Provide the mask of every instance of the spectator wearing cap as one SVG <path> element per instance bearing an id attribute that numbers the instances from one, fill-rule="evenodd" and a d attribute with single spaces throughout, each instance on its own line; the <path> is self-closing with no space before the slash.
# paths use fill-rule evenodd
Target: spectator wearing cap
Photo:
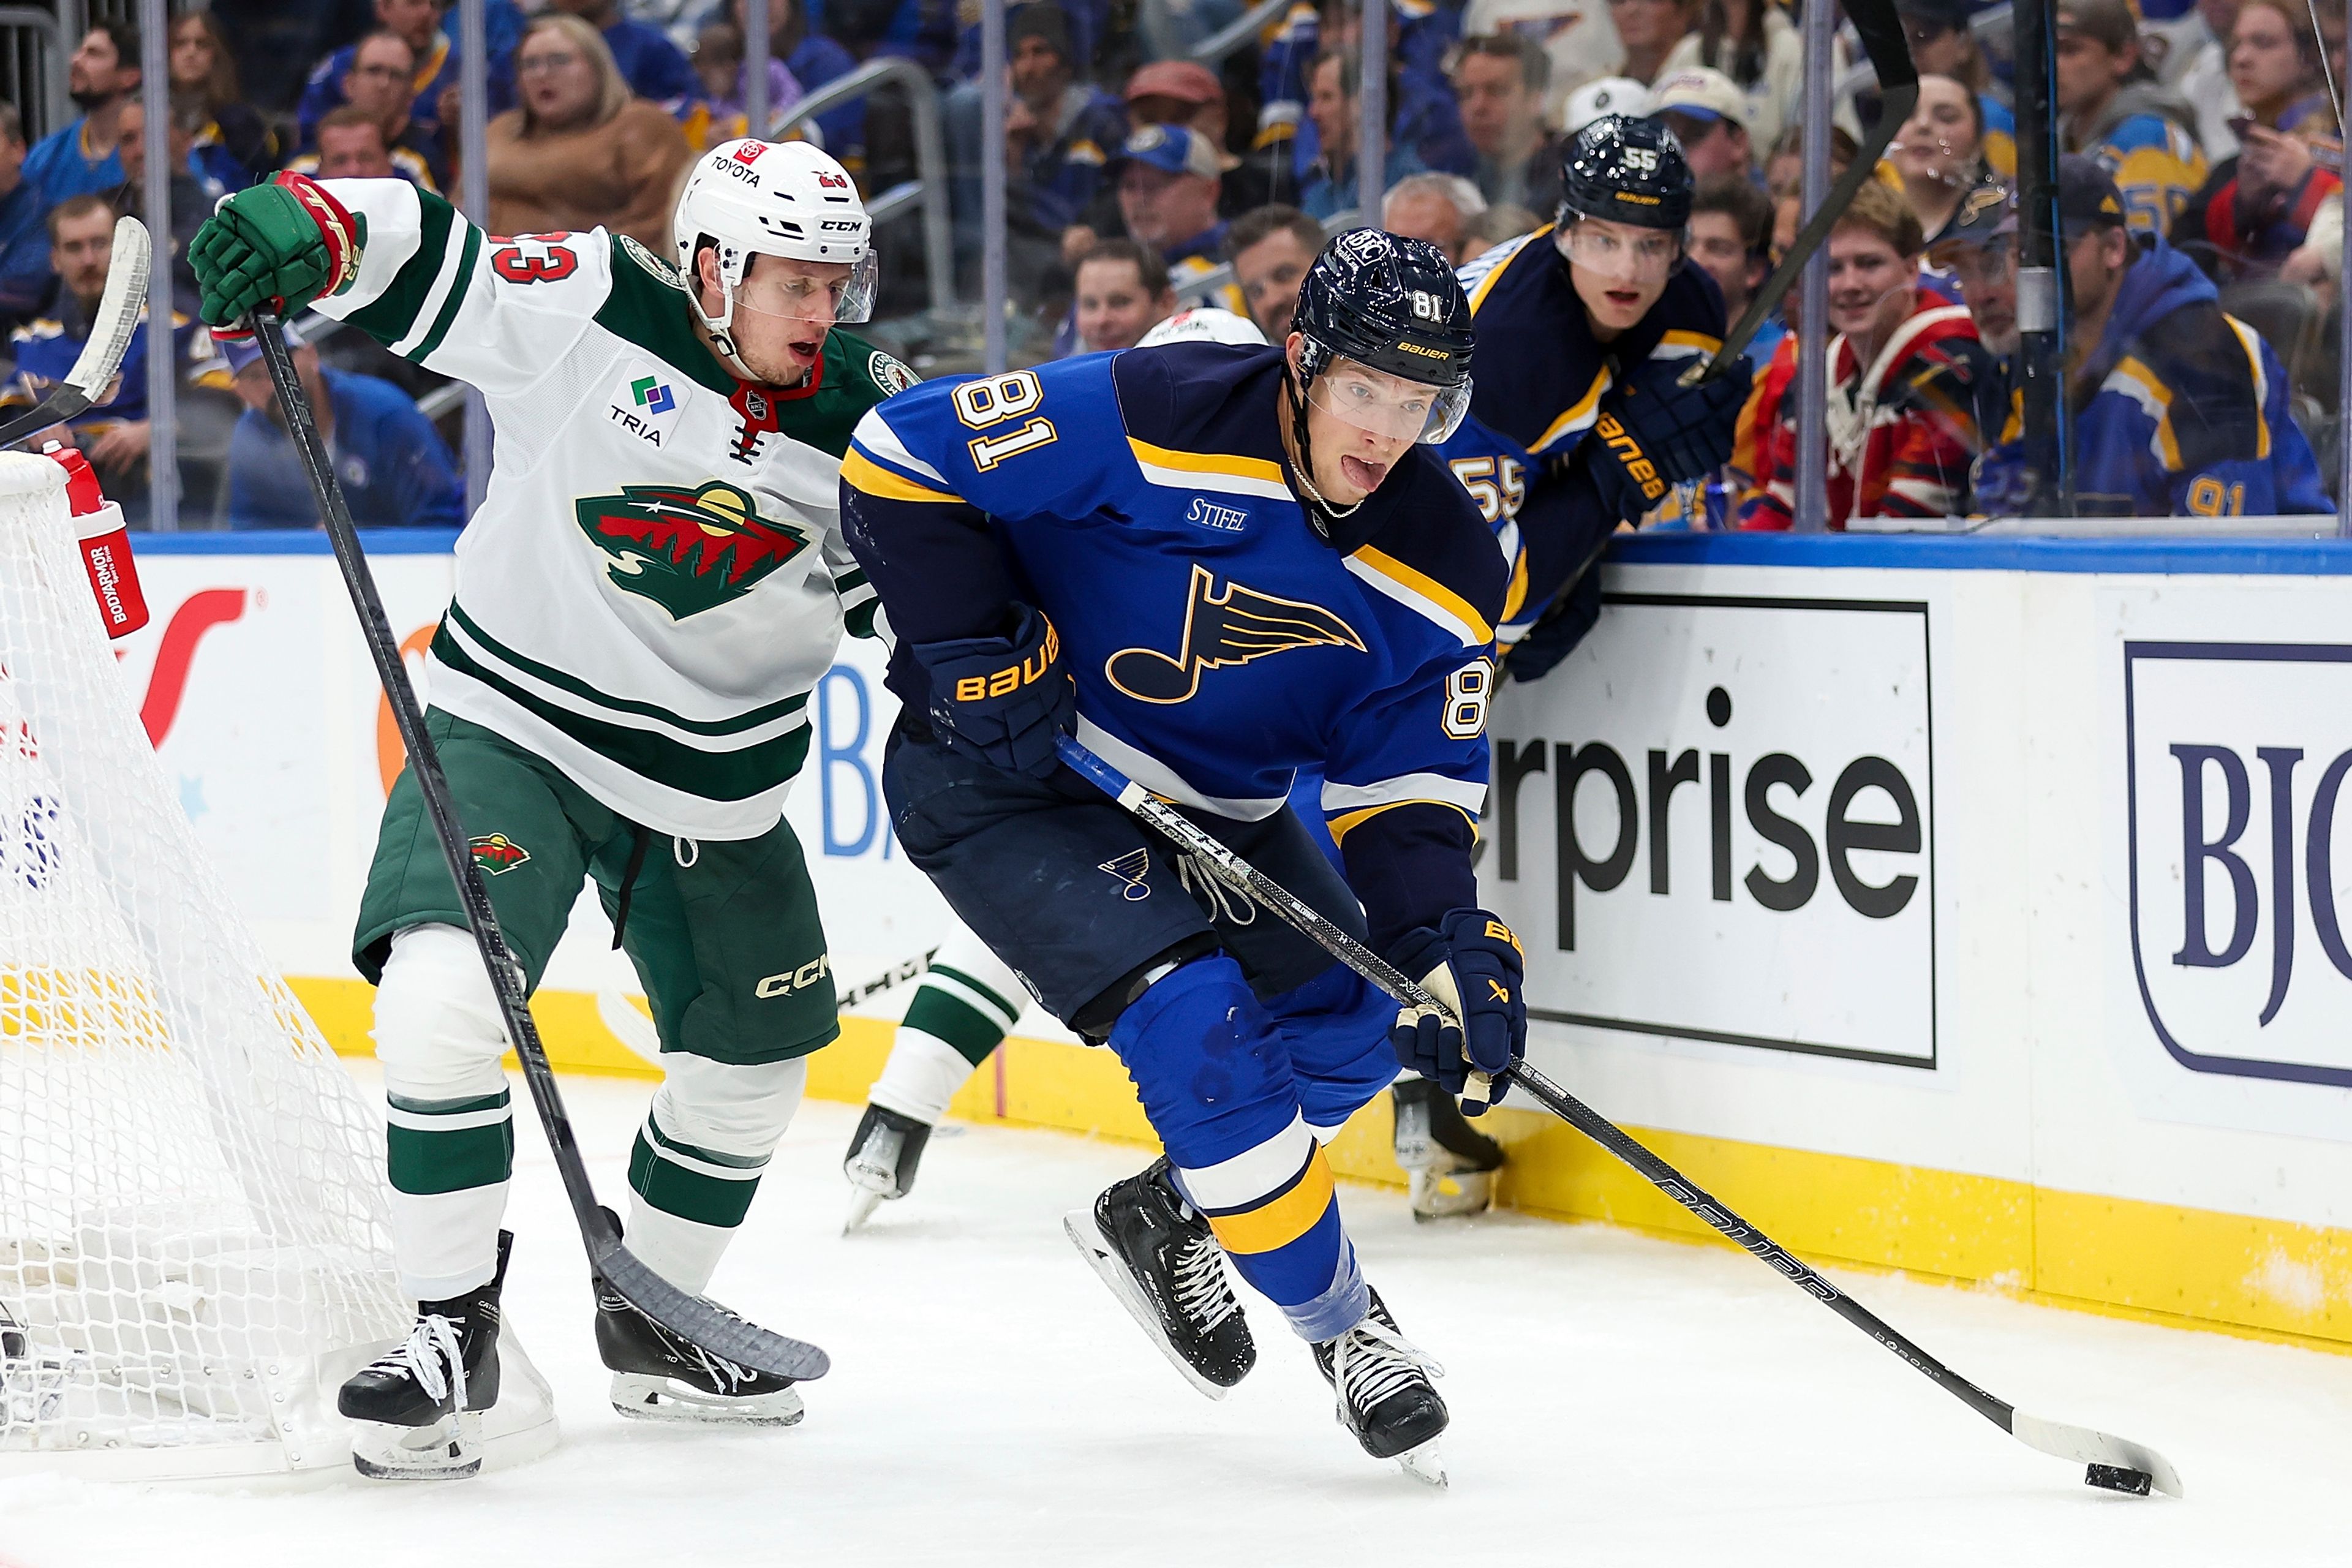
<path id="1" fill-rule="evenodd" d="M 1853 517 L 1955 515 L 1979 444 L 1970 402 L 1927 391 L 1928 384 L 1977 353 L 1969 312 L 1921 282 L 1918 265 L 1926 245 L 1917 216 L 1901 196 L 1882 183 L 1864 183 L 1830 233 L 1828 243 L 1830 346 L 1828 527 L 1843 530 Z M 1746 458 L 1751 484 L 1738 503 L 1740 528 L 1786 531 L 1794 519 L 1797 443 L 1794 405 L 1783 395 L 1771 426 L 1735 447 L 1735 461 Z"/>
<path id="2" fill-rule="evenodd" d="M 440 134 L 443 94 L 456 90 L 460 68 L 454 46 L 443 29 L 444 0 L 373 0 L 377 28 L 399 36 L 408 46 L 412 58 L 407 94 L 423 133 L 435 136 Z M 328 112 L 347 101 L 346 86 L 360 46 L 356 44 L 338 49 L 314 69 L 296 108 L 300 144 L 310 145 L 317 125 Z M 505 60 L 492 60 L 491 72 L 510 97 L 511 73 Z"/>
<path id="3" fill-rule="evenodd" d="M 1773 0 L 1704 0 L 1696 26 L 1683 37 L 1662 68 L 1666 75 L 1700 68 L 1722 72 L 1741 93 L 1745 106 L 1739 118 L 1757 149 L 1771 147 L 1785 127 L 1799 120 L 1803 79 L 1803 50 L 1801 36 L 1783 7 Z"/>
<path id="4" fill-rule="evenodd" d="M 125 177 L 119 152 L 121 115 L 125 105 L 136 99 L 141 88 L 141 41 L 136 26 L 125 22 L 103 22 L 91 26 L 68 60 L 68 90 L 83 115 L 32 146 L 21 169 L 24 181 L 37 192 L 44 213 L 73 196 L 98 194 L 118 188 Z"/>
<path id="5" fill-rule="evenodd" d="M 2011 423 L 2021 337 L 2017 314 L 2017 208 L 2013 191 L 2008 184 L 1990 177 L 1969 194 L 1940 240 L 1929 247 L 1930 264 L 1951 276 L 1976 328 L 1984 367 L 1969 389 L 1979 437 L 1990 446 Z M 1965 504 L 1969 513 L 1983 513 L 1986 502 L 1973 494 Z"/>
<path id="6" fill-rule="evenodd" d="M 1100 240 L 1080 258 L 1076 268 L 1074 309 L 1076 326 L 1075 353 L 1099 353 L 1134 346 L 1150 328 L 1175 313 L 1176 302 L 1165 260 L 1149 247 L 1126 238 Z"/>
<path id="7" fill-rule="evenodd" d="M 1983 180 L 1987 172 L 1982 153 L 1983 126 L 1980 99 L 1956 79 L 1937 74 L 1922 75 L 1912 114 L 1902 127 L 1886 160 L 1898 178 L 1903 195 L 1918 216 L 1928 244 L 1933 247 L 1943 236 L 1968 193 Z"/>
<path id="8" fill-rule="evenodd" d="M 2137 25 L 2130 0 L 2063 0 L 2057 8 L 2054 70 L 2062 151 L 2091 155 L 2113 172 L 2133 227 L 2147 232 L 2168 234 L 2175 216 L 2206 180 L 2209 166 L 2194 137 L 2195 114 L 2185 102 L 2160 89 L 2142 59 Z"/>
<path id="9" fill-rule="evenodd" d="M 1738 321 L 1770 270 L 1774 212 L 1771 199 L 1751 180 L 1738 174 L 1718 174 L 1697 182 L 1687 229 L 1686 256 L 1715 280 L 1723 295 L 1727 321 Z M 1745 355 L 1759 370 L 1768 363 L 1786 327 L 1774 316 L 1751 338 Z"/>
<path id="10" fill-rule="evenodd" d="M 1443 253 L 1451 266 L 1464 264 L 1464 246 L 1468 226 L 1488 205 L 1475 184 L 1462 175 L 1427 173 L 1406 177 L 1384 194 L 1381 226 L 1389 233 L 1429 242 Z"/>
<path id="11" fill-rule="evenodd" d="M 1163 257 L 1180 296 L 1187 278 L 1215 269 L 1223 253 L 1228 228 L 1216 211 L 1224 162 L 1208 138 L 1189 127 L 1146 125 L 1130 133 L 1112 168 L 1122 220 L 1130 237 Z M 1202 300 L 1239 313 L 1244 302 L 1238 288 L 1228 284 Z"/>
<path id="12" fill-rule="evenodd" d="M 1184 126 L 1197 132 L 1221 150 L 1227 144 L 1228 102 L 1224 88 L 1215 73 L 1195 60 L 1164 58 L 1142 66 L 1128 79 L 1123 95 L 1130 125 L 1136 128 L 1150 125 Z M 1220 212 L 1231 217 L 1269 202 L 1279 165 L 1276 154 L 1266 152 L 1238 159 L 1227 156 L 1221 160 L 1226 166 L 1221 180 Z"/>
<path id="13" fill-rule="evenodd" d="M 1465 132 L 1478 158 L 1473 178 L 1486 203 L 1509 203 L 1548 212 L 1559 203 L 1561 144 L 1545 131 L 1544 108 L 1551 67 L 1550 58 L 1533 40 L 1515 35 L 1466 38 L 1454 56 L 1451 76 Z"/>
<path id="14" fill-rule="evenodd" d="M 1326 242 L 1321 226 L 1316 219 L 1292 206 L 1270 205 L 1248 212 L 1231 225 L 1226 237 L 1226 253 L 1245 303 L 1245 312 L 1270 342 L 1281 342 L 1288 331 L 1303 279 Z"/>
<path id="15" fill-rule="evenodd" d="M 1706 67 L 1694 67 L 1665 75 L 1654 87 L 1654 113 L 1676 132 L 1695 178 L 1703 179 L 1716 175 L 1753 176 L 1755 165 L 1754 145 L 1744 119 L 1749 109 L 1746 97 L 1727 75 Z"/>
<path id="16" fill-rule="evenodd" d="M 1960 82 L 1975 97 L 1979 110 L 1980 151 L 1989 169 L 2005 178 L 2014 178 L 2016 171 L 2016 130 L 2013 110 L 1991 93 L 1992 69 L 1969 25 L 1973 8 L 1968 0 L 1896 0 L 1896 10 L 1904 25 L 1915 64 L 1920 73 L 1946 76 Z"/>
<path id="17" fill-rule="evenodd" d="M 2174 245 L 2189 250 L 2214 276 L 2224 279 L 2271 277 L 2302 244 L 2320 205 L 2343 187 L 2338 174 L 2318 166 L 2299 130 L 2314 119 L 2332 126 L 2332 108 L 2321 83 L 2320 45 L 2305 12 L 2289 0 L 2243 0 L 2233 25 L 2229 62 L 2231 81 L 2245 114 L 2237 123 L 2241 143 L 2238 153 L 2221 163 L 2175 220 L 2170 237 Z"/>
<path id="18" fill-rule="evenodd" d="M 1352 55 L 1326 53 L 1318 59 L 1311 79 L 1309 110 L 1321 152 L 1303 181 L 1297 205 L 1311 216 L 1321 219 L 1355 207 L 1357 195 L 1357 161 L 1360 89 L 1357 60 Z M 1381 185 L 1383 189 L 1425 167 L 1410 142 L 1398 137 L 1387 147 Z"/>
<path id="19" fill-rule="evenodd" d="M 1534 231 L 1545 220 L 1529 208 L 1511 204 L 1495 204 L 1471 218 L 1465 226 L 1459 266 L 1467 266 L 1488 250 Z"/>
<path id="20" fill-rule="evenodd" d="M 317 352 L 290 329 L 288 335 L 295 369 L 355 522 L 360 526 L 459 526 L 464 521 L 463 487 L 453 455 L 431 423 L 401 388 L 373 376 L 322 366 Z M 305 468 L 286 427 L 286 418 L 258 348 L 251 340 L 237 340 L 225 347 L 236 395 L 245 406 L 232 431 L 228 451 L 227 526 L 236 530 L 315 529 L 320 524 Z"/>
<path id="21" fill-rule="evenodd" d="M 2289 416 L 2289 378 L 2273 350 L 2252 328 L 2224 312 L 2211 281 L 2160 236 L 2133 233 L 2122 197 L 2106 172 L 2086 156 L 2061 158 L 2058 204 L 2073 311 L 2070 335 L 2088 351 L 2071 356 L 2065 393 L 2072 419 L 2076 508 L 2084 514 L 2203 516 L 2326 512 L 2332 510 L 2313 450 Z M 2026 500 L 2021 426 L 2013 416 L 1999 446 L 1986 453 L 1979 474 L 1978 506 L 1996 515 L 2015 513 Z"/>
<path id="22" fill-rule="evenodd" d="M 46 215 L 39 190 L 22 177 L 27 153 L 20 115 L 14 106 L 0 101 L 0 331 L 12 329 L 37 310 L 54 284 L 49 242 L 43 220 Z"/>

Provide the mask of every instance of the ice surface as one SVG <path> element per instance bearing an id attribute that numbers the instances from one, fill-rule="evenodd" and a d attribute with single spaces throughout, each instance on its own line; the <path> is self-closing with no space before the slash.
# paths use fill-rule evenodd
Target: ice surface
<path id="1" fill-rule="evenodd" d="M 603 1404 L 582 1255 L 518 1083 L 520 1158 L 508 1313 L 555 1388 L 566 1440 L 550 1458 L 473 1481 L 410 1489 L 331 1479 L 139 1487 L 45 1476 L 0 1480 L 0 1565 L 10 1568 L 321 1564 L 331 1568 L 639 1568 L 644 1565 L 971 1563 L 1123 1565 L 1538 1563 L 1720 1567 L 1831 1562 L 2003 1568 L 2352 1563 L 2352 1359 L 2017 1304 L 1994 1295 L 1853 1273 L 1839 1280 L 1960 1371 L 2036 1414 L 2123 1433 L 2165 1451 L 2186 1478 L 2188 1500 L 2137 1500 L 2086 1489 L 2078 1470 L 2007 1438 L 1743 1254 L 1507 1216 L 1415 1227 L 1399 1193 L 1349 1186 L 1342 1197 L 1367 1268 L 1411 1335 L 1448 1366 L 1450 1492 L 1435 1493 L 1361 1454 L 1339 1426 L 1307 1354 L 1254 1297 L 1260 1367 L 1222 1405 L 1194 1394 L 1144 1341 L 1061 1237 L 1059 1214 L 1142 1163 L 1139 1151 L 1049 1133 L 978 1127 L 933 1141 L 915 1195 L 841 1238 L 850 1108 L 812 1102 L 788 1137 L 716 1291 L 759 1320 L 826 1346 L 837 1370 L 807 1390 L 808 1418 L 797 1428 L 729 1435 L 625 1423 Z M 613 1200 L 648 1085 L 574 1079 L 566 1086 L 600 1191 Z"/>

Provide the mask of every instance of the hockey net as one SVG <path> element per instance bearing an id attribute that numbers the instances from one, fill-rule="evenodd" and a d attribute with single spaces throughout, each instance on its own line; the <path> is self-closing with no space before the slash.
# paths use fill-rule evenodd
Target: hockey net
<path id="1" fill-rule="evenodd" d="M 60 468 L 44 458 L 0 454 L 0 1466 L 41 1465 L 69 1452 L 144 1455 L 121 1468 L 155 1473 L 262 1470 L 341 1462 L 349 1453 L 347 1431 L 331 1413 L 334 1382 L 408 1325 L 394 1277 L 373 1115 L 231 904 L 153 754 L 100 624 L 67 512 Z"/>

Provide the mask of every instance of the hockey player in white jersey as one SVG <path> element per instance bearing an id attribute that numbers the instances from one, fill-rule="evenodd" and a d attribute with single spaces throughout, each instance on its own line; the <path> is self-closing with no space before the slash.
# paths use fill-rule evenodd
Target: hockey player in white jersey
<path id="1" fill-rule="evenodd" d="M 497 458 L 486 500 L 457 545 L 455 596 L 428 653 L 429 727 L 506 937 L 535 989 L 585 879 L 593 881 L 650 1000 L 667 1070 L 634 1145 L 627 1245 L 682 1290 L 703 1292 L 802 1097 L 807 1056 L 838 1033 L 826 946 L 799 844 L 780 814 L 809 746 L 808 700 L 845 631 L 870 632 L 874 596 L 838 534 L 837 470 L 852 427 L 868 408 L 914 379 L 898 363 L 837 329 L 866 319 L 875 279 L 869 221 L 848 174 L 812 146 L 740 139 L 708 153 L 690 174 L 674 220 L 675 262 L 606 231 L 493 237 L 407 181 L 278 179 L 227 200 L 191 244 L 206 321 L 227 328 L 261 307 L 313 308 L 357 325 L 412 360 L 481 388 L 497 426 Z M 354 939 L 354 963 L 377 986 L 374 1035 L 387 1089 L 394 1240 L 405 1289 L 420 1303 L 410 1340 L 345 1384 L 341 1411 L 363 1424 L 357 1462 L 370 1475 L 469 1474 L 468 1424 L 498 1398 L 498 1299 L 509 1238 L 499 1229 L 514 1145 L 499 1016 L 411 775 L 391 791 Z M 789 1425 L 803 1414 L 790 1382 L 737 1368 L 675 1340 L 612 1291 L 597 1290 L 595 1330 L 617 1411 L 658 1419 Z"/>

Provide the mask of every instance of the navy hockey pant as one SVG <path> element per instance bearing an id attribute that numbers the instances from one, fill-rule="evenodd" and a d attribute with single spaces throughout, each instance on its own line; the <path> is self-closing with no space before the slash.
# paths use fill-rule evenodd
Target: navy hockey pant
<path id="1" fill-rule="evenodd" d="M 1395 1005 L 1304 936 L 1213 883 L 1085 781 L 1066 770 L 1043 782 L 993 768 L 901 725 L 885 755 L 884 789 L 900 840 L 964 921 L 1066 1024 L 1112 986 L 1169 951 L 1212 937 L 1218 946 L 1160 980 L 1120 1015 L 1108 1034 L 1187 1195 L 1203 1213 L 1245 1279 L 1281 1307 L 1302 1337 L 1323 1341 L 1352 1328 L 1366 1312 L 1367 1292 L 1340 1219 L 1321 1142 L 1397 1074 L 1388 1038 Z M 1192 813 L 1202 826 L 1352 934 L 1364 934 L 1360 908 L 1300 821 L 1285 810 L 1255 824 Z"/>

